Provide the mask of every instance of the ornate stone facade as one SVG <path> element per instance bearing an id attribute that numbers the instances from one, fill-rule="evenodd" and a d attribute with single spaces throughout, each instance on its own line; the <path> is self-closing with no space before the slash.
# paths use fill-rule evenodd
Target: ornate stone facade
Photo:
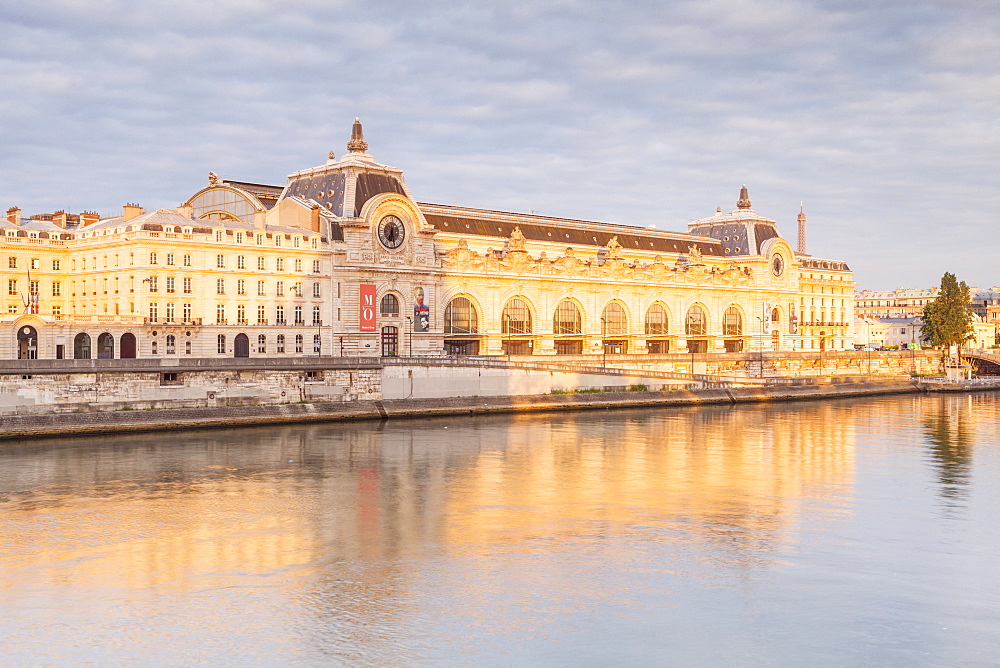
<path id="1" fill-rule="evenodd" d="M 127 204 L 122 215 L 102 220 L 93 214 L 36 216 L 25 221 L 13 207 L 3 225 L 7 296 L 1 357 L 95 357 L 510 354 L 515 355 L 660 353 L 851 348 L 854 282 L 847 264 L 797 254 L 771 220 L 754 213 L 745 185 L 735 210 L 690 223 L 687 232 L 665 232 L 629 226 L 416 202 L 399 169 L 379 164 L 369 153 L 360 122 L 355 121 L 347 153 L 338 160 L 331 151 L 325 164 L 292 173 L 284 187 L 225 180 L 210 172 L 208 185 L 175 210 L 145 211 Z"/>

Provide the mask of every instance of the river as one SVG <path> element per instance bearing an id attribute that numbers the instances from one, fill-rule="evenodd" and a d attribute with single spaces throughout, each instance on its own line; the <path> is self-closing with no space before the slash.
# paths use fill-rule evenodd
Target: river
<path id="1" fill-rule="evenodd" d="M 924 664 L 988 663 L 1000 660 L 1000 531 L 1000 394 L 910 395 L 793 403 L 351 423 L 0 443 L 0 655 L 13 664 L 573 664 Z"/>

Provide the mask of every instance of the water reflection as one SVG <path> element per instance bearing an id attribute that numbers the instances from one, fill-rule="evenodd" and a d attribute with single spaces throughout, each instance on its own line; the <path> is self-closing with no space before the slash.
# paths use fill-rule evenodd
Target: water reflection
<path id="1" fill-rule="evenodd" d="M 943 498 L 967 502 L 977 431 L 996 432 L 997 402 L 946 396 L 792 404 L 305 426 L 8 444 L 0 457 L 0 579 L 15 654 L 26 662 L 71 661 L 96 633 L 129 638 L 116 643 L 148 661 L 226 660 L 370 663 L 536 658 L 511 654 L 514 641 L 544 645 L 579 628 L 606 629 L 610 617 L 631 620 L 636 609 L 690 631 L 706 599 L 745 604 L 834 535 L 850 535 L 860 502 L 871 503 L 871 493 L 858 491 L 860 438 L 880 495 L 905 460 L 896 443 L 927 443 Z M 59 638 L 44 653 L 27 639 L 41 636 Z M 124 656 L 111 647 L 87 660 L 116 660 Z"/>

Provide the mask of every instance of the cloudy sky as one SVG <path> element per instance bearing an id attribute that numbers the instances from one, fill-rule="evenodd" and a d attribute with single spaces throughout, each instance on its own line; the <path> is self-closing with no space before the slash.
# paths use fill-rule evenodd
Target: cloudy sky
<path id="1" fill-rule="evenodd" d="M 92 209 L 112 216 L 128 201 L 150 208 L 175 207 L 204 185 L 210 169 L 227 178 L 282 184 L 288 172 L 324 163 L 329 149 L 343 154 L 354 116 L 360 116 L 375 159 L 402 168 L 417 200 L 685 230 L 690 220 L 735 207 L 740 185 L 747 183 L 755 211 L 774 219 L 792 243 L 800 199 L 809 217 L 809 250 L 813 255 L 849 261 L 860 287 L 879 289 L 937 284 L 945 270 L 981 287 L 1000 284 L 1000 7 L 998 0 L 769 0 L 461 2 L 120 0 L 6 1 L 0 7 L 0 206 L 18 205 L 27 213 Z"/>

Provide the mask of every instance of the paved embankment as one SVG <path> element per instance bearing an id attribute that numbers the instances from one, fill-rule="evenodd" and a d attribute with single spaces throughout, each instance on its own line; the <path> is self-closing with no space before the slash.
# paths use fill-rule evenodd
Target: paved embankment
<path id="1" fill-rule="evenodd" d="M 11 440 L 64 435 L 84 435 L 283 424 L 322 421 L 358 420 L 480 414 L 603 409 L 804 400 L 926 391 L 919 383 L 910 381 L 895 381 L 784 387 L 743 388 L 650 392 L 623 392 L 491 397 L 461 397 L 440 399 L 406 399 L 375 401 L 330 402 L 202 408 L 62 413 L 0 416 L 0 439 Z"/>

